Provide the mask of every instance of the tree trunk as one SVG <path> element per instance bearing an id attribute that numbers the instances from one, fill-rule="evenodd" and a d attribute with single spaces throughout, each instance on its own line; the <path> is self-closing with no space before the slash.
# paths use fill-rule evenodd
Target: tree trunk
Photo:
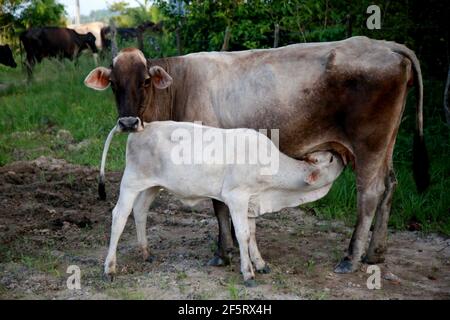
<path id="1" fill-rule="evenodd" d="M 279 39 L 279 24 L 277 23 L 275 24 L 274 37 L 274 42 L 273 47 L 276 48 L 278 47 Z"/>
<path id="2" fill-rule="evenodd" d="M 223 44 L 221 50 L 222 51 L 228 51 L 229 46 L 229 42 L 231 34 L 231 30 L 229 26 L 227 26 L 225 32 Z"/>

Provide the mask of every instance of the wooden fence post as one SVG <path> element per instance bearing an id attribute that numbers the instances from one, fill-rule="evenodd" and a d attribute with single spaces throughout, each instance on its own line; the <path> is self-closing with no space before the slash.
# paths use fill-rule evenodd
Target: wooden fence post
<path id="1" fill-rule="evenodd" d="M 181 40 L 180 32 L 180 28 L 179 25 L 176 29 L 176 42 L 178 55 L 182 55 Z"/>
<path id="2" fill-rule="evenodd" d="M 277 23 L 275 24 L 274 37 L 274 41 L 273 48 L 277 48 L 278 47 L 279 39 L 279 24 Z"/>
<path id="3" fill-rule="evenodd" d="M 117 31 L 115 24 L 113 19 L 111 17 L 110 22 L 111 40 L 111 49 L 112 59 L 113 59 L 117 56 L 118 50 L 116 37 Z"/>
<path id="4" fill-rule="evenodd" d="M 447 123 L 450 127 L 450 107 L 448 98 L 450 83 L 450 68 L 449 66 L 448 72 L 447 79 L 445 87 L 444 96 L 444 110 L 446 118 Z"/>
<path id="5" fill-rule="evenodd" d="M 352 37 L 352 18 L 350 14 L 347 14 L 346 19 L 346 27 L 347 25 L 346 32 L 346 38 L 348 38 Z"/>

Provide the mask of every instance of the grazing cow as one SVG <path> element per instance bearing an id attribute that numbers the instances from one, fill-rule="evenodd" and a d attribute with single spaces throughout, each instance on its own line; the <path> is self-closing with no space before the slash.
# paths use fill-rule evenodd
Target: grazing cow
<path id="1" fill-rule="evenodd" d="M 157 121 L 145 125 L 143 132 L 130 134 L 127 142 L 126 159 L 126 167 L 121 181 L 119 198 L 112 214 L 112 224 L 109 250 L 104 266 L 105 275 L 113 277 L 116 271 L 116 252 L 119 239 L 129 215 L 133 209 L 138 241 L 144 260 L 148 258 L 146 228 L 146 217 L 149 206 L 158 193 L 161 187 L 176 195 L 186 204 L 191 205 L 205 199 L 216 199 L 226 204 L 230 211 L 240 249 L 241 269 L 245 283 L 249 286 L 255 286 L 252 262 L 258 272 L 268 272 L 269 270 L 257 247 L 255 233 L 255 217 L 268 212 L 274 212 L 286 207 L 292 207 L 319 199 L 326 195 L 344 167 L 341 159 L 328 152 L 318 152 L 308 155 L 307 161 L 298 161 L 279 152 L 275 145 L 263 134 L 250 129 L 220 129 L 187 122 Z M 204 151 L 195 152 L 197 147 Z"/>
<path id="2" fill-rule="evenodd" d="M 95 44 L 96 38 L 92 33 L 80 34 L 71 29 L 54 27 L 44 27 L 42 28 L 31 28 L 20 35 L 20 40 L 26 52 L 26 65 L 29 77 L 31 77 L 33 65 L 37 62 L 41 62 L 43 58 L 49 57 L 53 57 L 73 59 L 78 57 L 84 49 L 90 49 L 93 53 L 97 53 L 97 49 Z"/>
<path id="3" fill-rule="evenodd" d="M 11 50 L 8 44 L 4 45 L 0 45 L 0 64 L 14 68 L 18 67 L 13 57 L 12 51 Z"/>
<path id="4" fill-rule="evenodd" d="M 95 43 L 96 46 L 99 51 L 103 49 L 105 46 L 104 40 L 101 35 L 101 30 L 106 27 L 108 25 L 102 22 L 89 22 L 91 23 L 80 24 L 76 24 L 68 25 L 67 28 L 75 30 L 78 34 L 88 34 L 89 32 L 93 34 L 96 38 Z"/>
<path id="5" fill-rule="evenodd" d="M 423 134 L 423 89 L 420 65 L 413 51 L 398 43 L 359 37 L 354 37 L 342 41 L 332 42 L 296 44 L 280 48 L 234 52 L 196 53 L 178 57 L 148 60 L 136 49 L 123 49 L 114 60 L 111 68 L 97 67 L 87 77 L 84 84 L 96 90 L 103 90 L 111 86 L 116 99 L 120 125 L 124 131 L 138 131 L 143 123 L 157 120 L 200 121 L 206 125 L 224 128 L 278 128 L 280 133 L 280 151 L 298 160 L 310 152 L 332 150 L 340 154 L 343 159 L 350 162 L 356 174 L 357 202 L 358 219 L 350 243 L 348 253 L 334 270 L 339 273 L 356 271 L 361 261 L 376 263 L 383 261 L 386 249 L 387 227 L 393 193 L 397 183 L 393 169 L 392 157 L 396 138 L 406 101 L 408 89 L 414 85 L 416 89 L 416 128 L 413 147 L 414 158 L 413 173 L 419 190 L 424 190 L 429 183 L 428 161 Z M 216 215 L 219 221 L 219 248 L 213 263 L 221 264 L 233 247 L 227 207 L 217 200 L 213 200 Z M 375 216 L 375 223 L 367 254 L 365 250 L 372 221 Z M 99 190 L 104 192 L 104 183 L 100 181 Z"/>

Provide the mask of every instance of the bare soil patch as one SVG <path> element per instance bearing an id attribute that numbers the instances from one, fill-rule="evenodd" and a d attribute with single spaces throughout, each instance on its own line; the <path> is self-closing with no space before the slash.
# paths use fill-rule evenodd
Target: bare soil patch
<path id="1" fill-rule="evenodd" d="M 152 263 L 142 262 L 136 247 L 134 222 L 131 215 L 119 245 L 118 256 L 118 275 L 113 283 L 102 281 L 102 265 L 107 249 L 111 219 L 111 212 L 117 198 L 121 172 L 107 172 L 108 201 L 97 201 L 97 169 L 73 165 L 61 160 L 42 157 L 33 161 L 13 163 L 0 168 L 0 298 L 7 299 L 23 298 L 42 299 L 308 299 L 450 299 L 450 239 L 433 234 L 423 235 L 417 232 L 390 232 L 389 237 L 389 252 L 385 263 L 379 265 L 383 276 L 381 290 L 369 290 L 366 286 L 367 277 L 366 266 L 354 274 L 338 275 L 332 272 L 334 266 L 345 251 L 352 231 L 340 222 L 322 220 L 297 208 L 285 209 L 280 212 L 266 215 L 258 219 L 257 233 L 259 246 L 263 256 L 273 270 L 269 275 L 257 275 L 258 288 L 244 288 L 239 271 L 239 257 L 236 250 L 232 266 L 220 268 L 205 266 L 214 251 L 218 225 L 209 202 L 193 208 L 186 207 L 166 192 L 162 192 L 150 209 L 147 227 L 150 247 L 157 259 Z M 81 270 L 81 290 L 68 290 L 66 284 L 67 277 L 66 270 L 69 265 L 78 265 Z"/>

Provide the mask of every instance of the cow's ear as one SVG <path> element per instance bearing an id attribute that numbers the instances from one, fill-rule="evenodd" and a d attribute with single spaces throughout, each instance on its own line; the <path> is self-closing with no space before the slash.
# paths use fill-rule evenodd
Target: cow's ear
<path id="1" fill-rule="evenodd" d="M 84 83 L 87 87 L 97 90 L 103 90 L 107 89 L 110 85 L 110 76 L 111 70 L 107 68 L 103 67 L 97 67 L 89 73 L 89 75 L 85 78 Z"/>
<path id="2" fill-rule="evenodd" d="M 154 66 L 149 69 L 149 72 L 152 79 L 152 82 L 156 88 L 161 89 L 165 89 L 169 87 L 172 83 L 173 80 L 171 76 L 162 68 L 158 66 Z"/>
<path id="3" fill-rule="evenodd" d="M 305 177 L 304 181 L 309 185 L 313 185 L 318 179 L 320 175 L 320 170 L 314 170 Z"/>

